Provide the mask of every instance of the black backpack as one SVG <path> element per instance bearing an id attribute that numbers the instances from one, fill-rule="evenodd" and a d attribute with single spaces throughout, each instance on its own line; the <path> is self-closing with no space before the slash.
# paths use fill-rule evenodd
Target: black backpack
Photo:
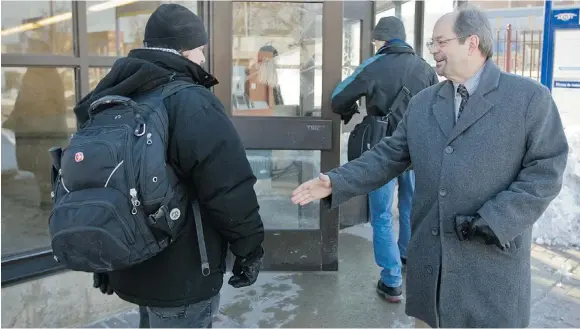
<path id="1" fill-rule="evenodd" d="M 92 103 L 89 109 L 89 120 L 71 137 L 69 145 L 63 150 L 57 147 L 50 150 L 53 160 L 53 196 L 54 206 L 49 218 L 49 227 L 54 258 L 70 270 L 98 273 L 125 269 L 148 259 L 165 249 L 180 235 L 186 220 L 186 210 L 190 205 L 185 187 L 181 184 L 171 165 L 167 163 L 168 141 L 168 116 L 163 100 L 181 89 L 200 86 L 181 81 L 173 81 L 161 87 L 132 99 L 120 96 L 105 96 Z M 194 203 L 194 214 L 197 224 L 201 225 L 199 207 Z M 205 240 L 198 228 L 198 240 L 205 254 Z M 204 273 L 210 269 L 205 255 Z"/>
<path id="2" fill-rule="evenodd" d="M 381 141 L 385 137 L 392 136 L 402 118 L 413 95 L 407 87 L 418 72 L 423 67 L 416 65 L 409 75 L 404 78 L 403 85 L 393 100 L 381 99 L 382 94 L 377 90 L 377 95 L 371 95 L 367 96 L 367 103 L 371 97 L 378 98 L 373 100 L 376 103 L 390 104 L 386 113 L 382 113 L 378 116 L 372 116 L 368 115 L 363 118 L 362 122 L 356 125 L 349 135 L 347 151 L 347 158 L 349 162 L 358 158 L 365 152 L 369 150 Z M 411 48 L 403 47 L 387 47 L 385 53 L 408 53 L 415 54 Z"/>

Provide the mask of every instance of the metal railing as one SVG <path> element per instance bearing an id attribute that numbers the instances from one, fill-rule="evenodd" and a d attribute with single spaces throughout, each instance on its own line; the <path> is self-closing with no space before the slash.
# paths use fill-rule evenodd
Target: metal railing
<path id="1" fill-rule="evenodd" d="M 498 29 L 495 34 L 494 55 L 494 60 L 499 67 L 504 71 L 528 77 L 540 81 L 542 44 L 543 30 L 520 30 L 512 29 L 511 24 L 508 24 L 505 29 Z"/>

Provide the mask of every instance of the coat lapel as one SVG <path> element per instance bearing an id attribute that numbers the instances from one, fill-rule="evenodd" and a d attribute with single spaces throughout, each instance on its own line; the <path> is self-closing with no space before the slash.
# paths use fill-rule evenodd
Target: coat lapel
<path id="1" fill-rule="evenodd" d="M 448 144 L 469 128 L 483 116 L 493 107 L 493 103 L 488 100 L 486 96 L 491 92 L 497 89 L 499 82 L 501 72 L 497 66 L 489 59 L 485 64 L 479 84 L 473 95 L 471 95 L 461 116 L 453 128 L 449 137 Z"/>
<path id="2" fill-rule="evenodd" d="M 448 81 L 439 90 L 437 99 L 433 107 L 433 112 L 436 119 L 440 128 L 446 137 L 449 137 L 454 125 L 455 118 L 454 117 L 454 104 L 453 87 L 452 83 Z"/>

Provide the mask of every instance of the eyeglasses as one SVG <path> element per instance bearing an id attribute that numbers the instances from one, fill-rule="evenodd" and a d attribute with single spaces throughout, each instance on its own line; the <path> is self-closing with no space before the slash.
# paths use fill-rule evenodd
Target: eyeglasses
<path id="1" fill-rule="evenodd" d="M 457 39 L 459 39 L 456 37 L 454 38 L 445 39 L 441 40 L 442 39 L 428 41 L 426 44 L 426 45 L 430 51 L 431 50 L 436 47 L 438 48 L 444 46 L 450 41 Z"/>

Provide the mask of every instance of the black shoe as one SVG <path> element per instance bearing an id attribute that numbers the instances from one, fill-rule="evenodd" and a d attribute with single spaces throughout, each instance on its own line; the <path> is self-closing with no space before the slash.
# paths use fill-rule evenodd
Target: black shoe
<path id="1" fill-rule="evenodd" d="M 404 267 L 406 265 L 406 261 L 407 261 L 406 257 L 401 257 L 401 262 Z"/>
<path id="2" fill-rule="evenodd" d="M 394 287 L 388 287 L 384 284 L 382 280 L 379 280 L 377 286 L 377 293 L 383 297 L 389 302 L 394 303 L 399 303 L 402 299 L 402 286 Z"/>

